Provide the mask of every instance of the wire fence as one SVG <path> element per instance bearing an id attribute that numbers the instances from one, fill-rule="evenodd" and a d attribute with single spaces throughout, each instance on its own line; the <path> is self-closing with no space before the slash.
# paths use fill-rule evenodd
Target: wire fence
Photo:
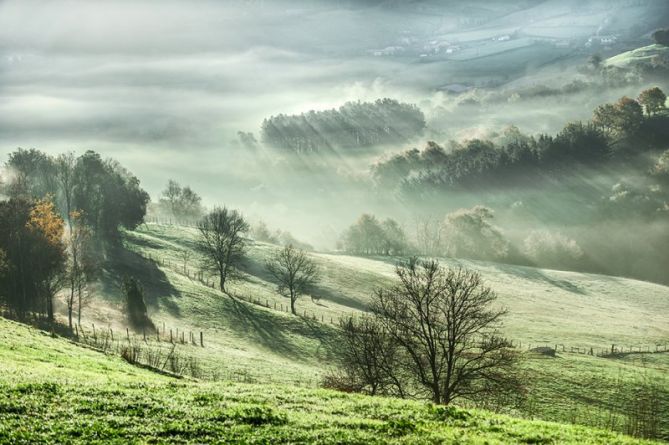
<path id="1" fill-rule="evenodd" d="M 250 304 L 268 309 L 285 313 L 291 313 L 290 305 L 287 303 L 272 301 L 268 298 L 259 298 L 231 292 L 224 293 L 216 283 L 216 278 L 206 274 L 204 271 L 190 268 L 181 261 L 175 261 L 146 254 L 140 250 L 135 250 L 134 252 L 157 265 L 166 268 L 176 273 L 186 277 L 224 295 L 232 297 Z M 341 320 L 345 320 L 356 315 L 356 312 L 344 313 L 337 315 L 328 315 L 305 309 L 295 311 L 305 319 L 327 324 L 339 326 Z"/>
<path id="2" fill-rule="evenodd" d="M 551 349 L 556 352 L 580 354 L 601 357 L 619 357 L 631 354 L 658 353 L 669 352 L 669 341 L 665 343 L 657 343 L 650 345 L 623 345 L 619 343 L 612 344 L 610 348 L 597 347 L 584 345 L 566 345 L 562 343 L 552 344 L 544 342 L 540 343 L 525 342 L 524 347 L 522 341 L 514 340 L 510 342 L 514 348 L 529 351 L 536 349 Z M 203 271 L 191 269 L 182 262 L 177 262 L 158 257 L 154 258 L 151 254 L 145 255 L 141 251 L 136 253 L 153 262 L 163 267 L 167 267 L 174 272 L 182 275 L 216 291 L 223 293 L 217 286 L 215 277 L 207 276 Z M 335 326 L 339 326 L 343 322 L 361 313 L 359 312 L 341 312 L 337 315 L 327 315 L 308 310 L 304 309 L 297 311 L 303 318 Z M 274 301 L 234 293 L 234 298 L 268 309 L 287 313 L 291 312 L 289 305 Z M 196 227 L 196 221 L 185 221 L 168 219 L 150 218 L 148 222 L 155 224 L 173 226 Z"/>
<path id="3" fill-rule="evenodd" d="M 77 324 L 70 338 L 73 342 L 86 346 L 103 353 L 117 355 L 132 364 L 175 377 L 182 377 L 186 376 L 198 379 L 212 381 L 232 381 L 244 383 L 265 383 L 284 384 L 303 387 L 315 387 L 320 383 L 316 374 L 311 378 L 288 378 L 276 379 L 266 374 L 252 373 L 245 367 L 236 368 L 230 365 L 233 361 L 226 361 L 226 357 L 220 355 L 216 358 L 212 358 L 214 351 L 209 349 L 205 340 L 204 331 L 196 331 L 167 327 L 163 324 L 151 332 L 145 329 L 141 332 L 97 326 L 93 324 L 88 326 Z"/>

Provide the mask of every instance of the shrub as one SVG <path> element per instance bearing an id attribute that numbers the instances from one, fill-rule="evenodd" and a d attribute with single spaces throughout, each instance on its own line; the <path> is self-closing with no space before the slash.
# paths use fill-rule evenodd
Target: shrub
<path id="1" fill-rule="evenodd" d="M 125 296 L 128 321 L 129 321 L 131 325 L 137 328 L 154 328 L 153 324 L 147 314 L 147 308 L 144 299 L 144 292 L 138 280 L 132 277 L 124 279 L 123 286 L 123 292 Z"/>
<path id="2" fill-rule="evenodd" d="M 582 259 L 584 255 L 583 251 L 576 241 L 558 232 L 551 232 L 547 230 L 532 231 L 524 241 L 524 254 L 538 264 L 548 266 L 567 266 L 572 265 Z"/>
<path id="3" fill-rule="evenodd" d="M 665 46 L 669 46 L 669 29 L 659 29 L 652 34 L 652 37 L 656 43 Z"/>

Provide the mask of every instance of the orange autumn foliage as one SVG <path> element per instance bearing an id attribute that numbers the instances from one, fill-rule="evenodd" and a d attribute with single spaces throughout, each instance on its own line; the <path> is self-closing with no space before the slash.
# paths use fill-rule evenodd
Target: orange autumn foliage
<path id="1" fill-rule="evenodd" d="M 44 199 L 36 202 L 31 210 L 29 219 L 26 225 L 32 232 L 39 232 L 53 247 L 61 247 L 64 231 L 64 223 L 62 218 L 56 213 L 54 204 L 48 199 Z"/>

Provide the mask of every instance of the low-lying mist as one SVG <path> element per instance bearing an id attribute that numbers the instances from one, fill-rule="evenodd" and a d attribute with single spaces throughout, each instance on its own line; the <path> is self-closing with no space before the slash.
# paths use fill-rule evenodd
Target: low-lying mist
<path id="1" fill-rule="evenodd" d="M 642 189 L 639 200 L 654 203 L 644 172 L 659 158 L 659 145 L 640 165 L 637 158 L 567 172 L 544 180 L 535 176 L 505 187 L 472 185 L 406 195 L 378 183 L 373 167 L 413 148 L 422 150 L 430 140 L 446 148 L 477 139 L 500 143 L 510 125 L 528 137 L 557 134 L 570 122 L 590 119 L 596 107 L 654 86 L 669 90 L 666 78 L 650 70 L 607 70 L 605 58 L 650 43 L 649 33 L 667 16 L 667 4 L 658 0 L 628 6 L 625 2 L 504 2 L 478 1 L 473 7 L 457 2 L 322 2 L 201 2 L 194 8 L 167 1 L 158 8 L 150 2 L 76 2 L 8 1 L 0 4 L 0 152 L 5 156 L 18 147 L 35 147 L 49 154 L 90 149 L 117 160 L 135 174 L 156 203 L 169 178 L 191 187 L 201 196 L 204 207 L 225 204 L 321 250 L 335 250 L 346 230 L 363 213 L 396 219 L 410 235 L 418 219 L 430 217 L 443 221 L 449 213 L 482 205 L 494 210 L 494 223 L 520 252 L 531 231 L 554 231 L 576 241 L 589 260 L 562 266 L 661 280 L 666 259 L 656 248 L 667 237 L 666 217 L 643 216 L 635 206 L 606 213 L 603 203 L 610 202 L 623 183 Z M 397 141 L 382 138 L 372 146 L 348 144 L 300 152 L 276 146 L 262 137 L 262 122 L 272 116 L 330 110 L 351 102 L 371 102 L 386 98 L 417 106 L 425 117 L 426 127 Z M 601 44 L 601 36 L 615 36 L 613 43 Z"/>

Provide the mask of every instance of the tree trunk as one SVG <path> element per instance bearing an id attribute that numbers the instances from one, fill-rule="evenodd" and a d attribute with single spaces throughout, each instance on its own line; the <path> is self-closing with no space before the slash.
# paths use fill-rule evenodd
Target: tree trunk
<path id="1" fill-rule="evenodd" d="M 73 310 L 74 297 L 73 293 L 72 293 L 68 302 L 68 321 L 70 330 L 74 329 L 73 328 L 72 322 Z"/>
<path id="2" fill-rule="evenodd" d="M 291 297 L 291 310 L 293 315 L 297 315 L 296 309 L 295 307 L 295 303 L 296 299 L 292 296 Z"/>
<path id="3" fill-rule="evenodd" d="M 52 322 L 54 321 L 53 302 L 53 296 L 49 293 L 51 292 L 47 291 L 46 299 L 47 313 L 48 319 L 51 323 Z"/>
<path id="4" fill-rule="evenodd" d="M 439 389 L 439 385 L 437 383 L 436 388 L 434 387 L 432 388 L 433 396 L 433 403 L 438 405 L 442 403 Z"/>
<path id="5" fill-rule="evenodd" d="M 82 303 L 82 290 L 80 286 L 79 285 L 77 295 L 78 293 L 78 306 L 77 321 L 79 325 L 81 325 L 81 321 Z"/>

